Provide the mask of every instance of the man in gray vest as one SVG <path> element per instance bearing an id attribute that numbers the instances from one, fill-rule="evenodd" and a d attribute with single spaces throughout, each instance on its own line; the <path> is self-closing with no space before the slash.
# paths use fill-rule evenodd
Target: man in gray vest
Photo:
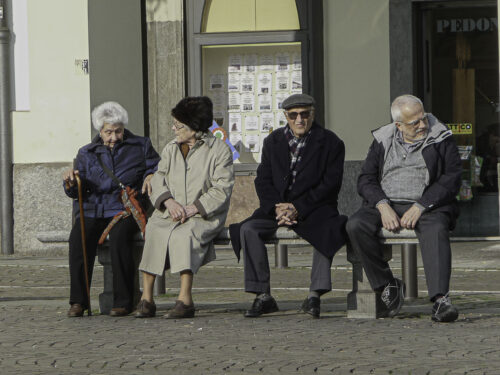
<path id="1" fill-rule="evenodd" d="M 458 311 L 451 303 L 448 296 L 451 271 L 451 254 L 449 231 L 454 227 L 458 212 L 456 198 L 461 182 L 461 160 L 451 131 L 431 114 L 425 112 L 421 100 L 411 95 L 404 95 L 395 99 L 391 107 L 391 114 L 394 122 L 372 131 L 374 139 L 358 179 L 358 192 L 364 200 L 362 208 L 349 218 L 347 230 L 353 249 L 361 261 L 373 291 L 381 292 L 381 298 L 387 309 L 387 315 L 392 318 L 399 312 L 404 300 L 404 283 L 393 276 L 388 263 L 384 259 L 377 235 L 381 227 L 395 232 L 402 228 L 414 229 L 419 240 L 430 300 L 434 303 L 432 310 L 432 320 L 440 322 L 449 322 L 457 319 Z"/>

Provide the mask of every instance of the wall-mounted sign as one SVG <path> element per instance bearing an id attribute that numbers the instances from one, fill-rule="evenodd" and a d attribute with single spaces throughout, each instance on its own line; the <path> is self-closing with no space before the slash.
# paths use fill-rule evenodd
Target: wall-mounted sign
<path id="1" fill-rule="evenodd" d="M 482 18 L 474 19 L 470 18 L 458 19 L 438 19 L 436 24 L 438 33 L 446 33 L 469 32 L 477 31 L 486 32 L 494 31 L 498 30 L 498 19 L 489 17 L 490 18 L 486 18 Z"/>
<path id="2" fill-rule="evenodd" d="M 453 134 L 462 135 L 474 134 L 473 133 L 473 128 L 472 123 L 452 123 L 450 124 L 445 124 L 449 127 Z"/>

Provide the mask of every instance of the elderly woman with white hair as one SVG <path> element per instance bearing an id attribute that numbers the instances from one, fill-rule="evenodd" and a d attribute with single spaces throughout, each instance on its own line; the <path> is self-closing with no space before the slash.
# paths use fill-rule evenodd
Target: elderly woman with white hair
<path id="1" fill-rule="evenodd" d="M 63 183 L 65 194 L 74 199 L 78 198 L 78 191 L 75 175 L 79 175 L 82 183 L 83 201 L 89 284 L 91 279 L 98 241 L 104 230 L 109 230 L 109 239 L 113 276 L 113 307 L 109 315 L 124 316 L 130 314 L 133 305 L 135 268 L 132 251 L 133 236 L 140 230 L 134 215 L 119 215 L 126 210 L 120 199 L 122 189 L 117 182 L 143 193 L 151 193 L 150 181 L 160 159 L 149 138 L 135 135 L 125 128 L 128 123 L 128 112 L 117 102 L 105 102 L 92 110 L 92 124 L 99 133 L 91 142 L 80 149 L 76 158 L 74 169 L 70 169 L 63 174 Z M 88 299 L 85 283 L 84 264 L 81 237 L 79 203 L 74 200 L 74 209 L 77 219 L 71 231 L 69 242 L 70 294 L 70 306 L 68 317 L 80 317 L 88 307 Z M 112 171 L 116 180 L 106 170 Z"/>

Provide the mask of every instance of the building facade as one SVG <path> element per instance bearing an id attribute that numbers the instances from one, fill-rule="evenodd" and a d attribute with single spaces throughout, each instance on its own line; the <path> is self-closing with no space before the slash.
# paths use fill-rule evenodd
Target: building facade
<path id="1" fill-rule="evenodd" d="M 117 100 L 129 111 L 131 131 L 150 136 L 158 152 L 172 138 L 170 110 L 184 95 L 209 95 L 214 102 L 216 120 L 242 155 L 235 164 L 237 178 L 228 221 L 238 221 L 250 214 L 256 204 L 253 181 L 263 139 L 272 130 L 285 124 L 279 105 L 288 94 L 307 91 L 317 99 L 317 118 L 322 125 L 338 134 L 346 144 L 345 176 L 339 203 L 341 211 L 349 215 L 359 207 L 361 199 L 354 194 L 357 176 L 371 141 L 371 130 L 390 122 L 390 103 L 398 94 L 411 93 L 423 98 L 426 109 L 451 126 L 461 150 L 464 172 L 460 201 L 462 216 L 456 231 L 457 235 L 498 235 L 498 190 L 495 160 L 500 156 L 499 106 L 498 9 L 497 0 L 429 1 L 407 0 L 111 0 L 15 0 L 13 4 L 14 106 L 12 116 L 14 155 L 14 213 L 15 251 L 20 253 L 65 252 L 67 244 L 51 242 L 55 234 L 69 232 L 71 225 L 71 203 L 62 190 L 61 172 L 70 166 L 78 148 L 89 142 L 94 133 L 90 123 L 90 109 L 105 100 Z"/>

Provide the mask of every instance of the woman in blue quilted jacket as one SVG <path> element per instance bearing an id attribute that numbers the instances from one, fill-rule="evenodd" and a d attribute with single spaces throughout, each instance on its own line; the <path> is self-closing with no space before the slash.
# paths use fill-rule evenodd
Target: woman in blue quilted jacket
<path id="1" fill-rule="evenodd" d="M 78 191 L 75 175 L 79 175 L 82 185 L 89 283 L 92 277 L 92 273 L 98 240 L 115 215 L 126 210 L 120 199 L 122 188 L 105 172 L 103 165 L 107 167 L 123 185 L 128 186 L 143 194 L 151 192 L 150 180 L 156 170 L 160 157 L 154 149 L 149 138 L 135 135 L 125 128 L 128 123 L 128 112 L 117 102 L 105 102 L 94 109 L 92 113 L 92 124 L 99 133 L 90 143 L 79 149 L 73 169 L 66 171 L 63 176 L 63 184 L 66 195 L 74 199 L 74 211 L 77 219 L 71 231 L 69 242 L 69 262 L 71 287 L 69 317 L 82 316 L 87 307 L 88 296 L 86 291 L 81 236 Z M 113 307 L 109 315 L 116 316 L 125 316 L 132 312 L 135 270 L 132 251 L 132 239 L 139 229 L 133 214 L 119 219 L 112 227 L 109 233 L 109 239 L 113 276 Z"/>

